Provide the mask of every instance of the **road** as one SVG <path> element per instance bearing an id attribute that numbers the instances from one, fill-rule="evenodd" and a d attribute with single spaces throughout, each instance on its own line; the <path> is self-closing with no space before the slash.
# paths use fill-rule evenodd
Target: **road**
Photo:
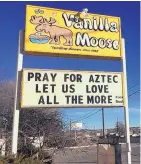
<path id="1" fill-rule="evenodd" d="M 54 163 L 57 164 L 97 164 L 97 147 L 95 146 L 92 146 L 88 147 L 70 148 L 66 148 L 65 150 L 61 151 L 57 151 L 54 157 Z M 139 164 L 140 156 L 140 145 L 138 144 L 131 144 L 132 154 L 132 164 Z M 125 145 L 122 145 L 122 164 L 127 164 L 125 152 Z"/>
<path id="2" fill-rule="evenodd" d="M 131 154 L 132 164 L 140 164 L 140 144 L 131 144 Z M 125 145 L 122 145 L 122 162 L 123 160 L 122 164 L 127 164 L 126 160 L 125 151 Z"/>

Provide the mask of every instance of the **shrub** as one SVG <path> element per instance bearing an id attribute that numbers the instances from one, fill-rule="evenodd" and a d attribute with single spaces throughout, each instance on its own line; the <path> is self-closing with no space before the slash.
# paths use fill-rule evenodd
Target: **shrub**
<path id="1" fill-rule="evenodd" d="M 32 157 L 24 158 L 24 156 L 18 156 L 15 158 L 12 156 L 8 156 L 6 157 L 0 157 L 0 164 L 43 164 L 43 161 L 41 160 L 33 159 Z"/>

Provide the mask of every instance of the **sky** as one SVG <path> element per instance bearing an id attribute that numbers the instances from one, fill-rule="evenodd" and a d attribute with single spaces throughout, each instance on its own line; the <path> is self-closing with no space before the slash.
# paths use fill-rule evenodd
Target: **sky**
<path id="1" fill-rule="evenodd" d="M 129 88 L 137 84 L 137 86 L 132 88 L 127 91 L 129 95 L 138 90 L 140 82 L 140 75 L 139 71 L 140 63 L 140 9 L 139 10 L 140 5 L 139 2 L 54 2 L 43 2 L 0 2 L 0 21 L 1 19 L 0 28 L 0 66 L 0 77 L 4 79 L 15 80 L 16 72 L 17 55 L 18 45 L 18 36 L 19 30 L 23 30 L 25 27 L 25 8 L 27 4 L 32 5 L 47 7 L 70 10 L 77 11 L 82 11 L 83 8 L 88 8 L 90 14 L 91 13 L 114 16 L 119 16 L 121 19 L 122 36 L 125 40 L 126 48 L 127 74 L 128 88 Z M 54 69 L 77 70 L 107 71 L 121 71 L 121 61 L 111 61 L 88 59 L 65 58 L 32 56 L 28 56 L 24 55 L 24 59 L 23 68 L 35 68 Z M 72 108 L 74 109 L 69 108 L 65 109 L 60 109 L 65 121 L 69 122 L 70 118 L 73 121 L 79 121 L 83 123 L 83 128 L 102 128 L 102 118 L 101 112 L 96 112 L 100 109 L 88 108 Z M 130 126 L 139 126 L 139 117 L 140 109 L 139 96 L 139 92 L 138 92 L 129 98 L 129 106 Z M 108 109 L 104 108 L 105 120 L 105 128 L 114 127 L 117 120 L 124 122 L 124 112 L 123 108 L 112 108 Z"/>

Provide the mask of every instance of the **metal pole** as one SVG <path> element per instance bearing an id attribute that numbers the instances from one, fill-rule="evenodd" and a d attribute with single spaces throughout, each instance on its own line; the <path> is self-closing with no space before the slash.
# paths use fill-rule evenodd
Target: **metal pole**
<path id="1" fill-rule="evenodd" d="M 12 138 L 12 154 L 15 154 L 16 156 L 17 152 L 18 138 L 19 119 L 19 115 L 20 105 L 20 89 L 21 73 L 23 65 L 23 56 L 22 52 L 23 42 L 23 33 L 25 32 L 21 31 L 19 33 L 18 53 L 17 65 L 16 78 L 16 84 L 15 93 L 14 106 L 13 119 L 13 123 Z"/>
<path id="2" fill-rule="evenodd" d="M 124 109 L 125 125 L 125 132 L 126 140 L 127 156 L 127 163 L 130 164 L 131 164 L 131 152 L 130 137 L 130 133 L 129 118 L 129 113 L 128 102 L 128 98 L 127 83 L 127 74 L 126 65 L 126 61 L 125 46 L 125 42 L 123 38 L 122 40 L 123 56 L 123 62 L 122 60 L 123 64 L 123 75 L 124 73 L 123 79 L 124 95 Z"/>
<path id="3" fill-rule="evenodd" d="M 105 127 L 104 114 L 104 108 L 102 108 L 102 117 L 103 129 L 103 136 L 105 139 Z"/>

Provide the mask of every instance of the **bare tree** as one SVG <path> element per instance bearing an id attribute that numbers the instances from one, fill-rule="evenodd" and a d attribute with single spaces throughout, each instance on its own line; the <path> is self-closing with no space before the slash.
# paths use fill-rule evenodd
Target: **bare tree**
<path id="1" fill-rule="evenodd" d="M 44 138 L 44 145 L 49 146 L 57 146 L 62 143 L 63 137 L 63 124 L 62 117 L 60 113 L 57 109 L 47 108 L 45 109 L 23 109 L 20 111 L 19 130 L 19 136 L 20 140 L 23 136 L 24 140 L 24 141 L 30 138 L 31 137 L 36 138 L 34 137 L 39 137 L 39 139 L 42 135 Z M 6 133 L 9 139 L 10 138 L 11 139 L 12 126 L 13 122 L 13 111 L 14 103 L 15 83 L 12 81 L 4 81 L 0 82 L 0 133 L 2 134 Z"/>
<path id="2" fill-rule="evenodd" d="M 57 111 L 59 110 L 51 109 L 23 109 L 20 113 L 20 130 L 27 136 L 32 137 L 36 137 L 40 138 L 42 135 L 44 138 L 44 145 L 49 146 L 47 147 L 53 146 L 51 143 L 51 142 L 55 142 L 55 144 L 54 146 L 59 146 L 57 142 L 54 141 L 56 137 L 59 137 L 62 141 L 63 137 L 63 123 L 61 118 L 61 114 Z M 52 111 L 53 110 L 55 111 Z"/>
<path id="3" fill-rule="evenodd" d="M 117 121 L 116 124 L 116 126 L 115 126 L 117 130 L 117 132 L 120 136 L 125 134 L 125 126 L 121 121 Z"/>

